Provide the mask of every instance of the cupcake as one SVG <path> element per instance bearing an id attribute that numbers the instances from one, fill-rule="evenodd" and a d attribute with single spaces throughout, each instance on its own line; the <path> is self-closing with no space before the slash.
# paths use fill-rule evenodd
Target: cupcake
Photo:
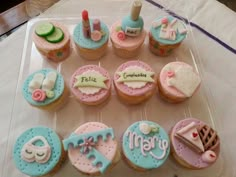
<path id="1" fill-rule="evenodd" d="M 118 95 L 120 99 L 126 103 L 131 104 L 137 104 L 142 102 L 148 99 L 154 94 L 156 85 L 155 78 L 155 74 L 153 70 L 150 66 L 145 63 L 140 61 L 134 60 L 135 61 L 130 61 L 123 64 L 119 66 L 114 75 L 114 85 Z"/>
<path id="2" fill-rule="evenodd" d="M 97 105 L 102 103 L 108 99 L 110 97 L 111 93 L 111 84 L 112 82 L 109 73 L 104 69 L 103 68 L 96 65 L 86 65 L 77 69 L 71 77 L 70 86 L 72 92 L 78 101 L 87 105 Z"/>
<path id="3" fill-rule="evenodd" d="M 173 127 L 170 134 L 171 144 L 171 151 L 175 159 L 183 166 L 187 168 L 194 169 L 201 169 L 206 168 L 215 163 L 219 156 L 220 150 L 220 140 L 218 136 L 216 131 L 212 129 L 209 125 L 200 120 L 192 118 L 188 118 L 180 121 Z"/>
<path id="4" fill-rule="evenodd" d="M 187 30 L 185 24 L 181 21 L 171 16 L 166 16 L 168 17 L 163 17 L 159 18 L 152 23 L 152 26 L 149 33 L 149 47 L 152 53 L 153 53 L 159 56 L 167 56 L 172 53 L 172 51 L 180 45 L 182 41 L 186 38 Z"/>
<path id="5" fill-rule="evenodd" d="M 113 24 L 111 28 L 111 34 L 110 36 L 113 48 L 116 55 L 122 58 L 132 58 L 138 55 L 141 49 L 141 47 L 144 42 L 146 36 L 146 32 L 143 28 L 144 24 L 143 20 L 141 16 L 139 16 L 141 9 L 142 5 L 141 1 L 136 0 L 133 4 L 131 14 L 123 18 L 122 21 L 118 21 Z"/>
<path id="6" fill-rule="evenodd" d="M 82 11 L 82 22 L 81 22 L 77 25 L 76 26 L 74 30 L 73 37 L 75 44 L 80 56 L 85 59 L 92 60 L 100 59 L 101 57 L 105 55 L 107 48 L 109 36 L 109 31 L 106 25 L 98 19 L 89 19 L 88 13 L 86 10 Z"/>
<path id="7" fill-rule="evenodd" d="M 45 127 L 35 127 L 27 130 L 18 137 L 14 146 L 13 155 L 13 159 L 17 168 L 23 173 L 30 176 L 38 176 L 51 175 L 57 171 L 60 168 L 66 157 L 66 154 L 63 148 L 62 143 L 59 137 L 52 129 Z"/>
<path id="8" fill-rule="evenodd" d="M 43 57 L 54 62 L 59 62 L 65 60 L 70 54 L 70 35 L 66 27 L 63 25 L 59 23 L 55 22 L 40 22 L 40 23 L 36 25 L 35 30 L 32 37 L 35 45 L 38 50 Z"/>
<path id="9" fill-rule="evenodd" d="M 160 96 L 169 102 L 176 103 L 181 102 L 191 97 L 198 89 L 200 85 L 201 81 L 201 80 L 198 74 L 194 71 L 193 67 L 183 62 L 171 62 L 164 66 L 161 71 L 158 78 L 158 87 Z"/>
<path id="10" fill-rule="evenodd" d="M 67 87 L 64 82 L 64 80 L 61 74 L 56 71 L 52 69 L 43 69 L 38 71 L 37 71 L 27 77 L 27 78 L 24 82 L 22 90 L 23 94 L 24 97 L 29 104 L 40 109 L 54 111 L 62 107 L 66 102 L 69 95 L 69 91 Z"/>
<path id="11" fill-rule="evenodd" d="M 67 139 L 63 140 L 64 150 L 68 150 L 68 154 L 70 161 L 75 168 L 79 171 L 84 174 L 91 175 L 100 175 L 104 173 L 111 168 L 118 162 L 120 158 L 120 154 L 118 148 L 117 141 L 115 140 L 114 133 L 113 129 L 109 127 L 102 123 L 96 122 L 88 122 L 78 127 Z"/>
<path id="12" fill-rule="evenodd" d="M 161 126 L 154 122 L 148 121 L 141 121 L 133 123 L 124 133 L 122 140 L 122 150 L 124 159 L 130 166 L 139 171 L 145 171 L 158 168 L 165 163 L 169 155 L 170 150 L 170 146 L 168 134 L 165 131 Z"/>

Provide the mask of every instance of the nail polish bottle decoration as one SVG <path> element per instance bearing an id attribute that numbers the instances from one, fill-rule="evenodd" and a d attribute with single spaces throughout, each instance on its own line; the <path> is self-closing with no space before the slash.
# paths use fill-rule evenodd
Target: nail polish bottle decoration
<path id="1" fill-rule="evenodd" d="M 142 5 L 142 4 L 140 0 L 135 0 L 132 7 L 131 12 L 131 14 L 127 16 L 122 19 L 122 27 L 121 27 L 123 31 L 124 31 L 127 36 L 138 36 L 142 31 L 144 23 L 142 17 L 141 18 L 140 13 Z"/>

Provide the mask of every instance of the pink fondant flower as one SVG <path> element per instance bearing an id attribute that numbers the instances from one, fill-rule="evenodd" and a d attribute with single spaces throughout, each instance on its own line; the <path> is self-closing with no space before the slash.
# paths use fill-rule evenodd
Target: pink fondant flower
<path id="1" fill-rule="evenodd" d="M 117 37 L 121 40 L 125 40 L 126 36 L 125 38 L 125 33 L 123 31 L 120 31 L 117 33 Z"/>
<path id="2" fill-rule="evenodd" d="M 46 99 L 46 95 L 45 91 L 44 91 L 40 89 L 35 89 L 37 90 L 34 90 L 32 94 L 32 98 L 34 101 L 41 102 L 45 100 Z"/>
<path id="3" fill-rule="evenodd" d="M 174 71 L 168 71 L 167 74 L 168 77 L 173 77 L 175 75 Z"/>
<path id="4" fill-rule="evenodd" d="M 169 18 L 166 17 L 162 18 L 161 22 L 163 23 L 161 24 L 168 24 L 168 19 Z"/>
<path id="5" fill-rule="evenodd" d="M 91 39 L 94 41 L 99 41 L 102 37 L 102 33 L 99 31 L 96 30 L 92 32 L 91 35 Z"/>
<path id="6" fill-rule="evenodd" d="M 95 142 L 93 141 L 93 137 L 91 137 L 87 139 L 85 138 L 84 137 L 84 142 L 79 145 L 79 146 L 83 148 L 82 151 L 84 153 L 90 152 L 88 151 L 90 150 L 95 146 Z"/>

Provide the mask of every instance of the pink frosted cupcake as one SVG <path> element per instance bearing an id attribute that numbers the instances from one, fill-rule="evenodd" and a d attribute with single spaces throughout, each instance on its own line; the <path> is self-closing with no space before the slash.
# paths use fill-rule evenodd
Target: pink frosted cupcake
<path id="1" fill-rule="evenodd" d="M 102 123 L 96 122 L 89 122 L 82 125 L 76 129 L 74 133 L 71 134 L 67 139 L 63 140 L 64 149 L 68 151 L 68 155 L 71 162 L 74 167 L 78 170 L 84 174 L 91 175 L 99 175 L 105 173 L 109 169 L 113 167 L 120 159 L 120 155 L 117 143 L 115 139 L 113 129 L 109 127 Z"/>
<path id="2" fill-rule="evenodd" d="M 159 75 L 158 80 L 158 84 L 159 94 L 166 100 L 170 102 L 175 103 L 181 102 L 189 98 L 196 92 L 200 85 L 201 80 L 198 74 L 194 71 L 193 67 L 183 62 L 171 62 L 164 66 Z"/>
<path id="3" fill-rule="evenodd" d="M 155 74 L 153 70 L 150 66 L 143 62 L 134 60 L 136 61 L 130 61 L 125 63 L 120 66 L 119 66 L 114 75 L 114 84 L 118 95 L 125 103 L 132 104 L 137 104 L 142 102 L 148 99 L 154 94 L 156 85 L 155 78 Z"/>
<path id="4" fill-rule="evenodd" d="M 96 65 L 87 65 L 82 67 L 81 67 L 77 70 L 75 72 L 72 76 L 70 84 L 70 87 L 72 92 L 79 101 L 87 105 L 96 105 L 100 104 L 109 98 L 111 91 L 111 79 L 108 72 L 104 69 L 103 68 Z"/>
<path id="5" fill-rule="evenodd" d="M 220 151 L 220 140 L 215 130 L 213 130 L 210 126 L 203 122 L 199 120 L 193 118 L 189 118 L 180 121 L 173 127 L 170 136 L 172 149 L 172 153 L 174 157 L 179 163 L 185 167 L 192 169 L 201 169 L 206 168 L 215 163 L 219 155 Z"/>
<path id="6" fill-rule="evenodd" d="M 70 52 L 70 36 L 69 32 L 65 26 L 59 23 L 55 22 L 40 22 L 40 23 L 36 25 L 35 30 L 32 37 L 36 47 L 40 53 L 43 57 L 54 62 L 59 62 L 64 60 L 69 56 Z"/>

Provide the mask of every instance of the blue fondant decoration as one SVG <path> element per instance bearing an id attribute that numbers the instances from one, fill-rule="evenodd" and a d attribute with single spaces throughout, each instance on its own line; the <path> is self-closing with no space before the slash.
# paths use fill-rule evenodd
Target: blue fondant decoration
<path id="1" fill-rule="evenodd" d="M 168 40 L 160 38 L 160 37 L 159 33 L 160 35 L 161 26 L 158 27 L 157 28 L 151 27 L 150 31 L 154 39 L 159 42 L 163 44 L 176 44 L 184 40 L 185 39 L 187 34 L 180 34 L 177 29 L 176 38 L 175 40 Z M 173 20 L 174 18 L 175 17 L 169 16 L 167 16 L 169 22 Z M 185 26 L 183 22 L 177 19 L 177 22 L 183 24 L 181 25 Z M 162 18 L 158 18 L 157 20 L 154 21 L 159 21 L 164 17 L 160 17 Z"/>
<path id="2" fill-rule="evenodd" d="M 78 147 L 79 145 L 80 144 L 84 142 L 84 139 L 88 139 L 89 137 L 93 137 L 93 141 L 96 142 L 97 142 L 99 137 L 101 136 L 104 142 L 105 141 L 106 141 L 109 134 L 114 140 L 114 132 L 112 128 L 106 128 L 108 129 L 104 129 L 99 131 L 89 133 L 79 134 L 80 135 L 73 133 L 67 138 L 68 139 L 63 140 L 63 145 L 65 150 L 68 150 L 70 144 L 74 146 L 72 147 Z"/>
<path id="3" fill-rule="evenodd" d="M 111 161 L 109 160 L 103 155 L 94 148 L 90 150 L 86 156 L 88 159 L 91 158 L 96 158 L 92 161 L 92 165 L 95 166 L 99 164 L 100 162 L 101 166 L 99 167 L 99 171 L 102 173 L 104 173 L 111 163 Z"/>
<path id="4" fill-rule="evenodd" d="M 167 159 L 170 152 L 170 144 L 168 135 L 162 127 L 155 123 L 150 121 L 141 121 L 133 124 L 126 130 L 123 136 L 122 140 L 122 147 L 125 157 L 129 159 L 132 163 L 139 167 L 146 169 L 152 169 L 157 168 L 163 164 L 166 160 Z M 152 131 L 148 134 L 147 135 L 141 132 L 139 128 L 139 123 L 145 123 L 149 125 L 153 125 L 156 127 L 158 127 L 159 131 L 157 132 Z M 129 135 L 131 131 L 135 135 L 134 137 L 130 139 Z M 163 144 L 167 147 L 165 153 L 164 152 L 164 151 L 160 149 L 163 148 Z M 133 139 L 133 149 L 130 148 L 130 141 L 132 141 Z M 150 148 L 150 145 L 153 140 L 154 145 L 155 146 Z M 143 151 L 145 155 L 143 155 L 141 148 L 142 147 L 147 149 Z M 135 142 L 135 136 L 137 139 L 138 144 L 136 147 Z"/>
<path id="5" fill-rule="evenodd" d="M 62 148 L 61 147 L 62 145 L 60 139 L 56 133 L 51 129 L 46 127 L 40 127 L 35 127 L 27 130 L 18 137 L 14 146 L 13 153 L 13 158 L 16 166 L 21 172 L 30 176 L 40 176 L 44 175 L 48 173 L 57 165 L 60 160 L 62 152 Z M 28 162 L 24 161 L 21 157 L 21 151 L 23 146 L 30 140 L 36 136 L 42 136 L 46 139 L 48 143 L 51 148 L 51 155 L 49 160 L 45 163 L 41 163 L 41 164 L 34 161 L 35 162 Z M 37 146 L 42 146 L 44 145 L 42 141 L 38 141 L 33 144 Z"/>
<path id="6" fill-rule="evenodd" d="M 106 43 L 108 41 L 109 37 L 109 30 L 106 25 L 102 22 L 101 23 L 101 30 L 105 33 L 100 40 L 95 42 L 90 38 L 85 38 L 83 34 L 82 26 L 82 22 L 80 22 L 75 28 L 73 34 L 73 38 L 75 43 L 77 43 L 80 47 L 88 49 L 96 49 L 100 47 Z M 90 21 L 91 33 L 93 29 L 92 28 L 92 20 L 90 20 Z"/>
<path id="7" fill-rule="evenodd" d="M 133 21 L 130 15 L 127 16 L 125 16 L 122 20 L 122 30 L 125 31 L 126 29 L 126 27 L 134 28 L 138 28 L 142 29 L 140 31 L 140 34 L 142 30 L 144 25 L 143 19 L 140 15 L 138 19 L 134 21 L 134 19 Z"/>
<path id="8" fill-rule="evenodd" d="M 23 85 L 22 91 L 23 93 L 24 98 L 31 104 L 37 106 L 44 106 L 49 104 L 53 102 L 59 98 L 62 94 L 64 90 L 64 80 L 61 74 L 56 71 L 52 69 L 46 68 L 35 72 L 28 76 L 28 77 L 25 81 Z M 46 98 L 44 101 L 40 102 L 34 101 L 32 98 L 32 94 L 29 90 L 29 84 L 30 82 L 33 78 L 35 74 L 40 73 L 42 73 L 46 78 L 47 73 L 52 72 L 50 71 L 54 71 L 57 72 L 57 77 L 55 85 L 53 90 L 55 95 L 54 96 L 53 98 Z"/>

